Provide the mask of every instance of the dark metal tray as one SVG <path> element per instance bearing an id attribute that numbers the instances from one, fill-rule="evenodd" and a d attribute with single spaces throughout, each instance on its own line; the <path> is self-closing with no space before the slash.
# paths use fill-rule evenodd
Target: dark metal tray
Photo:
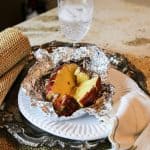
<path id="1" fill-rule="evenodd" d="M 92 141 L 78 141 L 61 138 L 47 133 L 42 131 L 27 121 L 20 113 L 18 109 L 17 99 L 19 87 L 23 79 L 26 75 L 29 68 L 34 64 L 35 60 L 33 56 L 31 56 L 29 61 L 28 63 L 15 82 L 10 91 L 6 97 L 5 103 L 0 107 L 0 129 L 4 129 L 5 130 L 12 135 L 12 137 L 18 141 L 21 144 L 27 145 L 33 147 L 39 147 L 46 146 L 47 148 L 64 149 L 102 149 L 100 150 L 112 148 L 111 147 L 111 145 L 108 139 L 104 139 Z M 107 53 L 104 49 L 104 51 L 109 59 L 111 64 L 115 69 L 119 70 L 133 79 L 146 94 L 150 95 L 150 94 L 147 89 L 146 83 L 146 79 L 142 72 L 139 70 L 134 66 L 122 55 L 118 53 Z M 33 51 L 37 50 L 39 48 L 44 48 L 48 50 L 50 52 L 55 48 L 61 46 L 74 47 L 72 46 L 78 47 L 82 46 L 93 45 L 94 44 L 82 43 L 78 43 L 74 45 L 70 43 L 65 43 L 56 41 L 52 41 L 52 42 L 47 43 L 40 46 L 36 46 L 32 47 Z"/>

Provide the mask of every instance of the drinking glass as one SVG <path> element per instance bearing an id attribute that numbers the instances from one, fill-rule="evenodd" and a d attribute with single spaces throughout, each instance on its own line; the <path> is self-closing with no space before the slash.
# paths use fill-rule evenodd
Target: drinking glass
<path id="1" fill-rule="evenodd" d="M 61 29 L 61 30 L 64 34 L 66 38 L 73 41 L 74 43 L 78 42 L 85 36 L 88 31 L 92 20 L 93 12 L 93 0 L 58 0 L 58 15 L 60 23 Z"/>

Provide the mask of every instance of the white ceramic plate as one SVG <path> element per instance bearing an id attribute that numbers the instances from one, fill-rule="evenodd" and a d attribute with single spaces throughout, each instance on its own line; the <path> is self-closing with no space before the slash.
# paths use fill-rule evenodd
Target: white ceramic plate
<path id="1" fill-rule="evenodd" d="M 92 140 L 101 139 L 107 137 L 109 132 L 111 128 L 111 117 L 107 116 L 103 118 L 104 122 L 100 122 L 98 119 L 93 116 L 87 115 L 81 115 L 80 117 L 69 119 L 70 120 L 55 121 L 49 116 L 44 113 L 37 107 L 35 107 L 31 106 L 31 101 L 30 97 L 26 95 L 25 91 L 21 88 L 20 89 L 18 97 L 18 103 L 20 111 L 26 119 L 34 125 L 45 131 L 54 135 L 74 140 L 82 140 L 80 141 L 88 140 Z M 115 86 L 115 94 L 113 97 L 114 107 L 117 107 L 118 101 L 119 103 L 120 97 L 124 94 L 125 94 L 124 90 L 126 89 L 130 89 L 130 91 L 139 89 L 137 85 L 132 79 L 120 72 L 114 69 L 110 69 L 108 75 L 108 81 Z"/>

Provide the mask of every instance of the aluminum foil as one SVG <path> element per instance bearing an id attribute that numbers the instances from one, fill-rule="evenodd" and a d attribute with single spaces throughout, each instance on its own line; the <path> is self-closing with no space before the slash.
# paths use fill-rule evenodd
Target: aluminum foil
<path id="1" fill-rule="evenodd" d="M 109 65 L 109 61 L 107 57 L 106 56 L 103 51 L 101 51 L 98 47 L 94 46 L 88 46 L 86 47 L 75 48 L 65 47 L 60 47 L 56 49 L 54 49 L 52 53 L 48 53 L 46 50 L 42 49 L 37 50 L 34 54 L 36 58 L 37 59 L 46 58 L 44 57 L 49 57 L 53 63 L 53 67 L 54 67 L 60 62 L 68 62 L 73 60 L 74 61 L 79 61 L 83 59 L 88 58 L 88 61 L 85 61 L 85 66 L 84 64 L 85 69 L 90 71 L 98 73 L 101 77 L 102 81 L 104 81 L 107 75 L 107 73 Z"/>
<path id="2" fill-rule="evenodd" d="M 100 75 L 103 84 L 102 85 L 103 91 L 99 99 L 97 99 L 97 103 L 96 104 L 91 106 L 92 107 L 83 108 L 73 113 L 73 115 L 69 117 L 58 117 L 55 112 L 53 108 L 51 103 L 42 101 L 37 101 L 36 99 L 32 99 L 32 102 L 33 106 L 37 106 L 41 108 L 42 112 L 44 110 L 47 115 L 51 116 L 55 120 L 61 120 L 73 118 L 81 116 L 86 113 L 91 114 L 89 115 L 94 115 L 101 120 L 101 116 L 104 116 L 109 113 L 112 107 L 111 98 L 112 98 L 113 90 L 113 86 L 109 84 L 105 84 L 105 80 L 107 77 L 107 73 L 109 66 L 109 61 L 104 52 L 95 46 L 90 46 L 86 47 L 75 48 L 65 47 L 59 47 L 55 49 L 54 49 L 52 53 L 48 53 L 47 50 L 42 49 L 38 49 L 34 54 L 37 60 L 42 62 L 43 59 L 51 61 L 52 66 L 50 67 L 54 68 L 61 62 L 65 63 L 66 62 L 67 63 L 71 61 L 78 62 L 82 60 L 84 64 L 83 65 L 85 69 L 96 73 Z"/>

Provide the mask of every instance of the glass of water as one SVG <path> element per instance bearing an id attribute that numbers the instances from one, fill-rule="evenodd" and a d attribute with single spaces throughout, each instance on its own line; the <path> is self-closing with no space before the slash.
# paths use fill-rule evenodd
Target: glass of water
<path id="1" fill-rule="evenodd" d="M 92 20 L 93 12 L 93 0 L 58 0 L 58 13 L 61 29 L 65 36 L 67 38 L 71 40 L 75 43 L 75 42 L 79 42 L 86 34 L 88 31 Z"/>

